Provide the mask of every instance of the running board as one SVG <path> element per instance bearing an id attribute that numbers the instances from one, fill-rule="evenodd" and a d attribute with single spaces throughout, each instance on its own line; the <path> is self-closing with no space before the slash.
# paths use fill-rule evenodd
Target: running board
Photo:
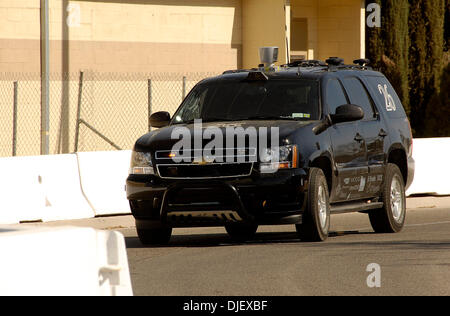
<path id="1" fill-rule="evenodd" d="M 331 213 L 334 214 L 342 214 L 349 213 L 360 212 L 378 209 L 383 208 L 384 204 L 381 202 L 375 202 L 371 203 L 363 202 L 356 202 L 352 203 L 343 203 L 339 204 L 331 205 Z"/>

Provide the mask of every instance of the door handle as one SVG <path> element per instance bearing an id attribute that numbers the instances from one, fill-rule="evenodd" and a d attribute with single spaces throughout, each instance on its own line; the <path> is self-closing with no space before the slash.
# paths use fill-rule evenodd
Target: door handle
<path id="1" fill-rule="evenodd" d="M 388 133 L 383 129 L 381 129 L 379 135 L 380 137 L 384 138 L 388 136 Z"/>
<path id="2" fill-rule="evenodd" d="M 354 139 L 354 140 L 358 142 L 362 142 L 364 139 L 359 133 L 358 134 L 357 133 Z"/>

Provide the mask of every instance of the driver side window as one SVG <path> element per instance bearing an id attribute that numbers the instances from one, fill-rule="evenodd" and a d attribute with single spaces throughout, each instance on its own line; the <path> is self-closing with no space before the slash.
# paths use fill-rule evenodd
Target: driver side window
<path id="1" fill-rule="evenodd" d="M 185 102 L 186 105 L 184 107 L 177 115 L 175 119 L 176 122 L 189 121 L 196 119 L 200 119 L 201 117 L 202 109 L 204 105 L 206 96 L 208 92 L 207 88 L 199 91 L 195 91 L 189 95 Z"/>
<path id="2" fill-rule="evenodd" d="M 328 105 L 330 112 L 330 114 L 334 114 L 336 113 L 336 109 L 340 106 L 348 103 L 348 101 L 342 86 L 340 82 L 336 79 L 332 79 L 328 81 L 326 88 L 326 102 Z"/>

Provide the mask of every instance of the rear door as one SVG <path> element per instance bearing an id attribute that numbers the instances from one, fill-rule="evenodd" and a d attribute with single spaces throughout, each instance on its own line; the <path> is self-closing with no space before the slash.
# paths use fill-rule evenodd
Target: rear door
<path id="1" fill-rule="evenodd" d="M 385 169 L 385 159 L 384 142 L 388 134 L 387 129 L 383 124 L 377 111 L 373 101 L 368 92 L 365 86 L 360 79 L 354 76 L 347 76 L 342 81 L 351 103 L 359 106 L 363 108 L 365 115 L 364 119 L 360 123 L 361 134 L 364 139 L 367 151 L 367 157 L 369 172 L 364 186 L 361 184 L 362 191 L 360 196 L 366 198 L 374 197 L 379 195 L 383 181 L 383 177 Z"/>
<path id="2" fill-rule="evenodd" d="M 366 147 L 359 122 L 348 122 L 333 125 L 329 130 L 333 151 L 335 170 L 337 170 L 337 183 L 331 193 L 331 202 L 334 203 L 361 199 L 364 195 L 364 191 L 368 175 L 368 168 L 366 151 Z M 328 107 L 329 113 L 335 114 L 337 107 L 350 103 L 341 83 L 336 77 L 328 80 L 325 86 L 325 102 Z"/>

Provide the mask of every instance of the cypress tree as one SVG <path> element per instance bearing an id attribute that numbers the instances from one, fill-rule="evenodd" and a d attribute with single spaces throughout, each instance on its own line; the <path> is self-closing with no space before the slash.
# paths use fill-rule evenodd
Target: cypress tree
<path id="1" fill-rule="evenodd" d="M 401 99 L 407 113 L 410 112 L 409 102 L 408 79 L 409 69 L 408 56 L 409 54 L 408 49 L 410 45 L 408 24 L 409 10 L 409 5 L 408 0 L 384 0 L 384 7 L 385 23 L 383 28 L 384 38 L 384 56 L 383 61 L 386 75 L 390 79 Z"/>
<path id="2" fill-rule="evenodd" d="M 371 60 L 371 64 L 373 68 L 381 70 L 382 66 L 382 56 L 384 55 L 384 51 L 383 38 L 382 28 L 376 27 L 370 27 L 366 26 L 366 57 Z M 382 0 L 366 0 L 366 7 L 371 3 L 375 3 L 382 7 Z"/>
<path id="3" fill-rule="evenodd" d="M 411 110 L 410 120 L 413 127 L 415 136 L 420 136 L 423 132 L 425 124 L 424 120 L 425 114 L 425 107 L 423 106 L 423 102 L 426 98 L 426 64 L 427 56 L 426 45 L 427 41 L 426 26 L 426 22 L 423 15 L 423 3 L 430 0 L 410 0 L 410 11 L 409 24 L 411 45 L 409 51 L 409 55 L 410 71 L 409 75 L 410 91 L 410 98 L 412 101 L 410 106 Z"/>
<path id="4" fill-rule="evenodd" d="M 449 53 L 448 52 L 450 48 L 450 0 L 446 0 L 445 10 L 444 27 L 444 32 L 445 42 L 444 46 L 445 52 Z M 448 63 L 448 58 L 447 61 Z"/>
<path id="5" fill-rule="evenodd" d="M 432 137 L 450 137 L 450 62 L 444 69 L 441 79 L 440 92 L 434 95 L 429 103 L 427 119 L 427 123 L 426 135 Z"/>
<path id="6" fill-rule="evenodd" d="M 434 103 L 435 97 L 440 93 L 443 64 L 444 36 L 445 0 L 409 0 L 411 8 L 409 23 L 411 45 L 409 50 L 410 68 L 409 76 L 410 80 L 411 118 L 411 122 L 414 128 L 416 137 L 434 136 L 433 130 L 438 127 L 433 125 L 435 115 L 439 115 L 439 110 Z"/>
<path id="7" fill-rule="evenodd" d="M 410 118 L 415 137 L 419 137 L 443 135 L 441 130 L 437 130 L 444 124 L 442 117 L 448 115 L 449 100 L 442 96 L 442 89 L 449 90 L 448 79 L 448 66 L 446 72 L 442 71 L 445 65 L 449 62 L 450 56 L 448 49 L 450 45 L 449 28 L 450 0 L 368 0 L 366 4 L 375 2 L 382 6 L 382 25 L 381 29 L 367 27 L 367 37 L 366 41 L 367 55 L 373 62 L 373 66 L 384 73 L 392 83 L 400 97 Z M 440 82 L 445 79 L 444 84 Z"/>
<path id="8" fill-rule="evenodd" d="M 404 106 L 407 113 L 409 113 L 408 72 L 409 74 L 408 61 L 408 49 L 409 45 L 408 24 L 409 7 L 408 0 L 368 0 L 367 3 L 378 3 L 381 7 L 381 28 L 374 28 L 366 27 L 367 35 L 366 39 L 367 51 L 367 56 L 372 62 L 372 66 L 385 74 L 392 84 L 397 92 Z"/>

